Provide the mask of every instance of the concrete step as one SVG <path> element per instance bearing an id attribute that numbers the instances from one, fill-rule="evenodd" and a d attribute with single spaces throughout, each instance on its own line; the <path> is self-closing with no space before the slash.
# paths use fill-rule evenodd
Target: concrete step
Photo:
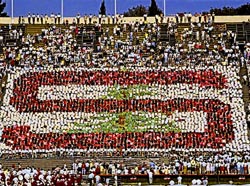
<path id="1" fill-rule="evenodd" d="M 128 183 L 123 183 L 122 186 L 165 186 L 165 184 L 161 185 L 157 184 L 153 184 L 149 185 L 148 183 L 143 183 L 137 182 L 139 183 L 134 183 L 126 184 Z M 183 185 L 178 185 L 181 186 L 185 186 Z"/>
<path id="2" fill-rule="evenodd" d="M 58 166 L 62 167 L 65 163 L 69 169 L 70 168 L 71 168 L 73 161 L 74 160 L 60 159 L 21 159 L 15 160 L 17 159 L 11 159 L 5 160 L 1 159 L 0 162 L 4 168 L 18 167 L 19 165 L 23 168 L 28 167 L 26 166 L 31 166 L 43 168 L 45 170 L 50 170 L 55 167 Z"/>

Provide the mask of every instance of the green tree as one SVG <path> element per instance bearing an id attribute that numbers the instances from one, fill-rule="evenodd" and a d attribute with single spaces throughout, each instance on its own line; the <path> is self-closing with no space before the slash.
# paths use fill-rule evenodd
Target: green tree
<path id="1" fill-rule="evenodd" d="M 140 17 L 148 13 L 148 11 L 146 7 L 142 5 L 138 5 L 138 6 L 128 9 L 128 11 L 126 12 L 124 12 L 124 16 L 127 17 Z"/>
<path id="2" fill-rule="evenodd" d="M 99 14 L 104 15 L 106 15 L 106 9 L 105 4 L 105 0 L 102 0 L 101 6 L 100 9 Z"/>
<path id="3" fill-rule="evenodd" d="M 152 16 L 159 15 L 163 13 L 162 10 L 159 9 L 156 3 L 156 0 L 151 0 L 151 4 L 148 10 L 148 16 Z"/>
<path id="4" fill-rule="evenodd" d="M 243 5 L 238 8 L 237 9 L 237 15 L 250 15 L 250 4 L 248 3 L 244 5 Z"/>
<path id="5" fill-rule="evenodd" d="M 250 4 L 248 3 L 243 5 L 242 5 L 236 8 L 230 7 L 216 8 L 212 8 L 210 9 L 210 13 L 215 13 L 215 15 L 250 15 Z"/>
<path id="6" fill-rule="evenodd" d="M 7 17 L 7 13 L 5 12 L 3 12 L 5 7 L 6 7 L 6 3 L 4 1 L 2 4 L 2 0 L 0 0 L 0 17 Z"/>

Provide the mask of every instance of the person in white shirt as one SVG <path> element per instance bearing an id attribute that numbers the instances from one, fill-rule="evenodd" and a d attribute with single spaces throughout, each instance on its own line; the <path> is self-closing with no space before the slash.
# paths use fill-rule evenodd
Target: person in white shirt
<path id="1" fill-rule="evenodd" d="M 152 184 L 153 182 L 153 172 L 150 170 L 147 171 L 148 173 L 149 184 Z"/>
<path id="2" fill-rule="evenodd" d="M 99 184 L 101 179 L 100 175 L 96 175 L 95 178 L 95 182 L 97 186 Z"/>
<path id="3" fill-rule="evenodd" d="M 189 161 L 187 164 L 187 171 L 188 169 L 187 173 L 190 174 L 191 174 L 191 163 Z"/>
<path id="4" fill-rule="evenodd" d="M 55 19 L 55 14 L 53 13 L 51 13 L 50 17 L 52 25 L 54 23 Z"/>
<path id="5" fill-rule="evenodd" d="M 31 24 L 31 15 L 32 14 L 28 13 L 28 24 Z"/>
<path id="6" fill-rule="evenodd" d="M 90 186 L 92 186 L 94 182 L 94 178 L 95 176 L 93 172 L 92 172 L 88 175 L 88 179 Z"/>
<path id="7" fill-rule="evenodd" d="M 178 185 L 181 185 L 182 183 L 182 177 L 179 175 L 177 178 Z"/>
<path id="8" fill-rule="evenodd" d="M 76 16 L 77 24 L 79 25 L 80 24 L 80 20 L 81 16 L 79 12 Z"/>
<path id="9" fill-rule="evenodd" d="M 61 24 L 61 16 L 59 12 L 56 17 L 57 21 L 57 24 Z M 56 20 L 55 23 L 56 25 Z"/>

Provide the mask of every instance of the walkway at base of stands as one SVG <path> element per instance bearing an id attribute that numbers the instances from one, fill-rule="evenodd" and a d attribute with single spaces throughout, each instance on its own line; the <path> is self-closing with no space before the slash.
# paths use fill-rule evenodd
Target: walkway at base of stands
<path id="1" fill-rule="evenodd" d="M 143 162 L 148 163 L 148 161 L 161 162 L 166 162 L 165 158 L 126 158 L 112 157 L 94 158 L 72 157 L 73 158 L 58 159 L 52 158 L 54 159 L 0 159 L 0 162 L 3 166 L 3 168 L 9 168 L 13 167 L 17 168 L 20 165 L 22 168 L 34 166 L 36 168 L 41 168 L 45 170 L 50 170 L 58 166 L 62 167 L 65 163 L 70 170 L 73 162 L 79 160 L 84 161 L 91 160 L 99 162 L 103 161 L 108 162 L 113 162 L 122 161 L 126 165 L 130 166 L 134 166 L 139 163 Z M 209 184 L 223 184 L 221 183 L 228 184 L 230 180 L 235 184 L 243 184 L 250 183 L 250 175 L 233 174 L 229 174 L 209 175 L 211 174 L 204 175 L 202 174 L 198 175 L 190 174 L 185 175 L 181 175 L 183 179 L 182 180 L 182 184 L 191 184 L 193 179 L 202 179 L 203 177 L 207 177 L 209 181 Z M 121 185 L 137 185 L 139 184 L 144 185 L 148 185 L 148 175 L 133 175 L 120 175 L 119 178 L 123 184 Z M 163 184 L 168 185 L 170 180 L 177 182 L 178 175 L 154 175 L 154 180 L 153 185 L 159 184 Z M 104 179 L 113 177 L 111 175 L 100 175 Z M 87 181 L 87 176 L 84 176 L 84 180 Z"/>
<path id="2" fill-rule="evenodd" d="M 10 168 L 14 166 L 15 166 L 16 168 L 19 163 L 23 169 L 24 168 L 28 166 L 32 166 L 42 168 L 45 170 L 49 170 L 57 166 L 58 166 L 62 167 L 65 163 L 69 169 L 70 168 L 72 167 L 72 163 L 79 160 L 82 161 L 86 162 L 87 160 L 91 161 L 104 162 L 122 162 L 128 166 L 134 166 L 138 163 L 142 163 L 143 162 L 147 163 L 151 160 L 157 163 L 162 162 L 167 162 L 168 164 L 168 160 L 164 158 L 150 158 L 136 157 L 132 158 L 112 157 L 99 157 L 95 158 L 89 157 L 68 157 L 64 158 L 57 158 L 29 159 L 0 159 L 0 163 L 6 168 Z"/>
<path id="3" fill-rule="evenodd" d="M 235 175 L 229 174 L 231 175 L 181 175 L 183 184 L 191 184 L 193 179 L 199 179 L 201 180 L 206 177 L 208 178 L 209 185 L 212 184 L 227 184 L 231 181 L 235 184 L 246 184 L 250 183 L 250 175 Z M 132 185 L 130 184 L 136 185 L 140 184 L 143 185 L 148 185 L 148 176 L 146 175 L 121 175 L 117 177 L 120 178 L 122 183 L 124 183 L 121 185 Z M 153 178 L 153 185 L 159 184 L 163 184 L 168 185 L 171 180 L 174 180 L 176 184 L 178 175 L 154 175 Z M 101 177 L 106 178 L 110 178 L 111 175 L 101 175 Z"/>

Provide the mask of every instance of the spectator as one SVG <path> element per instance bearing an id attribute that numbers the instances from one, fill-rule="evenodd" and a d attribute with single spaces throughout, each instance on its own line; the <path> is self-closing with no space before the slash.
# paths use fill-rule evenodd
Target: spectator
<path id="1" fill-rule="evenodd" d="M 31 15 L 32 14 L 28 13 L 28 24 L 31 24 Z"/>

